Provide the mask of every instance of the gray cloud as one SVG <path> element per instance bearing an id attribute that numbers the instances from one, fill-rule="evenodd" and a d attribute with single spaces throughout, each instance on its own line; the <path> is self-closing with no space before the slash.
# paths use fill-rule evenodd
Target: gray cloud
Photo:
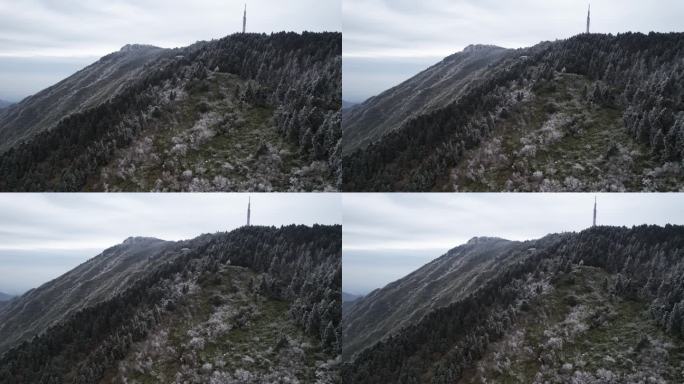
<path id="1" fill-rule="evenodd" d="M 365 293 L 404 276 L 442 254 L 476 236 L 494 236 L 514 240 L 536 239 L 550 233 L 581 230 L 591 225 L 594 194 L 503 194 L 499 193 L 417 194 L 394 193 L 390 194 L 344 194 L 343 199 L 343 288 L 353 293 Z M 680 194 L 598 194 L 598 223 L 604 225 L 627 226 L 645 224 L 684 224 L 684 195 Z"/>
<path id="2" fill-rule="evenodd" d="M 147 236 L 173 240 L 193 238 L 200 234 L 229 230 L 245 225 L 248 194 L 214 194 L 208 193 L 146 194 L 0 194 L 0 291 L 20 292 L 58 276 L 110 246 L 117 244 L 130 236 Z M 318 224 L 341 224 L 341 204 L 339 194 L 289 194 L 252 194 L 252 223 L 257 225 Z"/>
<path id="3" fill-rule="evenodd" d="M 32 82 L 23 89 L 5 89 L 5 82 L 11 75 L 0 76 L 4 88 L 0 90 L 0 98 L 17 100 L 55 83 L 64 77 L 63 71 L 53 71 L 50 63 L 61 63 L 66 57 L 73 61 L 79 58 L 78 65 L 70 66 L 71 73 L 100 57 L 130 43 L 150 44 L 165 47 L 185 46 L 200 40 L 209 40 L 222 37 L 241 30 L 244 0 L 95 0 L 66 0 L 62 1 L 44 0 L 0 0 L 0 69 L 6 60 L 20 60 L 45 64 L 42 68 L 42 78 L 37 78 L 38 72 L 15 72 L 12 77 L 24 74 L 22 78 Z M 248 32 L 305 31 L 341 31 L 341 9 L 339 0 L 248 0 Z"/>
<path id="4" fill-rule="evenodd" d="M 542 41 L 567 38 L 584 31 L 585 26 L 587 2 L 572 0 L 547 1 L 537 0 L 506 1 L 502 0 L 428 0 L 424 1 L 358 0 L 344 0 L 342 13 L 344 29 L 344 59 L 375 59 L 366 63 L 367 73 L 380 73 L 378 61 L 396 67 L 400 61 L 414 62 L 419 59 L 433 63 L 448 55 L 461 50 L 467 45 L 476 43 L 493 44 L 511 48 L 530 46 Z M 682 31 L 681 21 L 684 16 L 684 2 L 675 0 L 653 1 L 629 0 L 593 0 L 592 5 L 592 31 L 602 33 L 669 31 Z M 406 73 L 397 73 L 393 83 L 384 78 L 391 76 L 391 72 L 380 81 L 364 82 L 364 71 L 354 67 L 344 68 L 344 98 L 359 101 L 376 94 L 380 91 L 405 79 Z"/>

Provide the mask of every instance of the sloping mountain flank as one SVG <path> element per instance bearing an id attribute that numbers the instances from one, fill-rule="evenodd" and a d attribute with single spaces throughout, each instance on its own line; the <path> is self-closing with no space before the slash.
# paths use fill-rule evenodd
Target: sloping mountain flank
<path id="1" fill-rule="evenodd" d="M 684 151 L 684 33 L 627 33 L 617 35 L 585 34 L 553 42 L 544 42 L 530 48 L 500 51 L 490 59 L 480 62 L 480 69 L 463 78 L 462 70 L 452 77 L 438 75 L 458 66 L 447 59 L 404 83 L 403 87 L 434 76 L 424 87 L 429 90 L 433 83 L 459 84 L 442 98 L 435 95 L 402 113 L 378 108 L 385 103 L 399 105 L 424 93 L 419 87 L 409 88 L 411 92 L 396 98 L 391 90 L 349 110 L 343 121 L 344 165 L 343 190 L 350 191 L 675 191 L 684 187 L 684 174 L 680 165 Z M 451 57 L 469 57 L 476 53 L 462 52 Z"/>
<path id="2" fill-rule="evenodd" d="M 127 45 L 117 52 L 110 54 L 66 79 L 0 112 L 0 153 L 35 134 L 54 127 L 63 117 L 98 106 L 119 94 L 123 90 L 141 78 L 147 69 L 146 65 L 161 55 L 164 50 L 153 46 L 137 45 Z"/>
<path id="3" fill-rule="evenodd" d="M 0 312 L 0 353 L 24 340 L 28 340 L 44 331 L 54 324 L 59 323 L 82 309 L 114 297 L 136 280 L 143 276 L 156 265 L 165 261 L 163 255 L 168 243 L 158 239 L 130 238 L 120 245 L 107 249 L 101 254 L 52 281 L 21 296 L 21 300 L 15 300 Z"/>
<path id="4" fill-rule="evenodd" d="M 509 260 L 512 242 L 501 239 L 481 239 L 475 238 L 467 244 L 453 249 L 405 277 L 371 293 L 349 306 L 349 311 L 344 314 L 345 321 L 343 331 L 345 357 L 349 357 L 353 353 L 363 349 L 396 332 L 407 325 L 419 321 L 424 315 L 432 310 L 458 301 L 479 287 L 482 282 L 499 273 Z"/>
<path id="5" fill-rule="evenodd" d="M 470 85 L 483 77 L 490 66 L 503 57 L 508 50 L 500 47 L 483 45 L 470 45 L 461 52 L 452 55 L 408 80 L 346 111 L 343 116 L 344 137 L 343 144 L 343 153 L 348 154 L 358 148 L 363 148 L 400 126 L 413 117 L 443 108 L 461 97 L 468 89 Z"/>
<path id="6" fill-rule="evenodd" d="M 272 34 L 238 34 L 177 49 L 128 46 L 48 89 L 0 112 L 0 184 L 0 191 L 214 191 L 258 190 L 263 191 L 335 190 L 340 183 L 341 35 L 337 33 L 282 33 Z"/>
<path id="7" fill-rule="evenodd" d="M 231 232 L 206 235 L 190 240 L 174 242 L 145 238 L 133 238 L 107 250 L 64 275 L 0 307 L 0 320 L 3 343 L 0 347 L 0 383 L 167 383 L 171 382 L 224 383 L 259 383 L 277 381 L 339 383 L 341 302 L 341 226 L 291 226 L 282 227 L 244 227 Z"/>
<path id="8" fill-rule="evenodd" d="M 509 242 L 497 240 L 501 246 L 488 257 L 476 254 L 474 249 L 492 247 L 491 241 L 458 247 L 410 275 L 355 302 L 343 316 L 344 351 L 343 381 L 349 383 L 526 383 L 571 382 L 575 383 L 680 382 L 684 379 L 684 314 L 684 226 L 594 227 L 578 233 L 553 234 L 535 241 Z M 450 262 L 460 270 L 464 251 L 473 256 L 470 276 L 452 278 L 453 284 L 470 288 L 433 290 L 425 300 L 441 304 L 415 306 L 416 315 L 405 308 L 391 306 L 400 289 L 409 300 L 430 288 L 411 284 L 433 272 L 435 281 L 448 274 L 449 268 L 437 268 Z M 403 321 L 385 325 L 383 319 L 401 314 Z M 499 267 L 493 271 L 487 266 L 495 259 Z M 369 323 L 361 326 L 359 318 Z M 454 292 L 462 293 L 453 299 Z"/>

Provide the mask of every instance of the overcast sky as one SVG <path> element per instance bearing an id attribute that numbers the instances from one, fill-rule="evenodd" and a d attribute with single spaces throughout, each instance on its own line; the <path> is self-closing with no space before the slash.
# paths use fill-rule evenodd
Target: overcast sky
<path id="1" fill-rule="evenodd" d="M 241 30 L 244 0 L 20 0 L 0 0 L 0 99 L 17 101 L 59 81 L 83 67 L 129 43 L 141 43 L 170 48 L 189 45 L 199 40 L 212 40 Z M 247 0 L 247 32 L 297 31 L 341 31 L 341 0 Z"/>
<path id="2" fill-rule="evenodd" d="M 429 193 L 417 194 L 389 193 L 385 194 L 344 194 L 343 199 L 343 291 L 356 294 L 366 294 L 406 275 L 449 250 L 477 236 L 491 236 L 514 240 L 536 239 L 551 233 L 581 230 L 591 226 L 595 194 L 491 193 L 455 193 L 445 194 Z M 602 225 L 628 226 L 644 224 L 684 224 L 684 194 L 641 193 L 631 194 L 596 194 L 598 201 L 597 224 Z"/>
<path id="3" fill-rule="evenodd" d="M 343 0 L 343 49 L 344 61 L 343 94 L 346 101 L 359 102 L 407 79 L 450 54 L 460 51 L 469 44 L 493 44 L 510 48 L 531 46 L 541 41 L 562 39 L 584 32 L 586 23 L 587 1 L 575 0 L 422 0 Z M 682 31 L 684 26 L 684 0 L 592 0 L 591 5 L 591 31 L 599 33 L 642 32 L 657 31 L 661 32 Z"/>
<path id="4" fill-rule="evenodd" d="M 120 243 L 129 236 L 147 236 L 170 240 L 191 239 L 201 234 L 235 229 L 245 224 L 248 195 L 236 193 L 226 194 L 201 193 L 163 194 L 142 193 L 137 194 L 13 194 L 0 194 L 0 291 L 14 294 L 21 293 L 59 276 L 109 247 Z M 251 221 L 253 225 L 320 224 L 341 224 L 341 200 L 338 194 L 293 193 L 251 194 Z"/>

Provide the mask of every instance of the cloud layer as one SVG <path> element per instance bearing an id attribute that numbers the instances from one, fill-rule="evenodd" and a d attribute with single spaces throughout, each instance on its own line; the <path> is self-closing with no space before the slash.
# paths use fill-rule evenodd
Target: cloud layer
<path id="1" fill-rule="evenodd" d="M 443 194 L 396 194 L 344 194 L 343 199 L 343 288 L 352 293 L 366 293 L 404 276 L 442 254 L 476 236 L 492 236 L 515 240 L 536 239 L 550 233 L 581 230 L 591 226 L 594 194 L 542 194 L 461 193 Z M 628 226 L 644 224 L 684 224 L 684 196 L 680 194 L 598 194 L 598 225 Z"/>

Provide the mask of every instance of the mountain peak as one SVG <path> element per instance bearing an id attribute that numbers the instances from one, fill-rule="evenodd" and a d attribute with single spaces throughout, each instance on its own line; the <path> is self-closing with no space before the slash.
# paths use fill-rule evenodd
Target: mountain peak
<path id="1" fill-rule="evenodd" d="M 139 244 L 144 243 L 159 242 L 163 242 L 164 240 L 152 237 L 139 237 L 141 236 L 136 237 L 132 236 L 124 240 L 123 244 Z"/>
<path id="2" fill-rule="evenodd" d="M 472 245 L 476 244 L 480 244 L 490 242 L 506 241 L 504 239 L 496 237 L 491 237 L 481 236 L 479 237 L 474 237 L 469 240 L 466 244 Z"/>
<path id="3" fill-rule="evenodd" d="M 494 45 L 482 44 L 471 44 L 467 46 L 463 49 L 464 54 L 465 53 L 475 52 L 477 51 L 488 50 L 497 49 L 495 50 L 505 49 L 505 48 Z"/>
<path id="4" fill-rule="evenodd" d="M 126 44 L 118 51 L 121 52 L 128 52 L 144 50 L 156 49 L 160 49 L 161 48 L 152 45 L 140 44 Z"/>

